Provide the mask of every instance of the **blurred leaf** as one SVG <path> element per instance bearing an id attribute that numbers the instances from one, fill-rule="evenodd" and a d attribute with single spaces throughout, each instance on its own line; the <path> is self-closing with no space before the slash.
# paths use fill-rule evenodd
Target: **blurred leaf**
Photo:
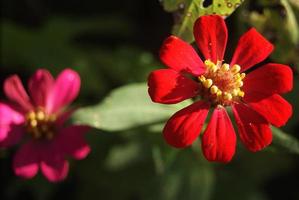
<path id="1" fill-rule="evenodd" d="M 290 135 L 285 133 L 279 129 L 274 127 L 272 127 L 273 139 L 273 145 L 276 147 L 282 148 L 282 149 L 287 151 L 293 153 L 299 154 L 299 142 L 297 139 Z"/>
<path id="2" fill-rule="evenodd" d="M 141 153 L 141 149 L 142 147 L 137 143 L 133 143 L 133 142 L 128 144 L 115 146 L 116 147 L 111 148 L 107 157 L 106 163 L 106 167 L 110 170 L 118 170 L 123 168 L 130 164 L 132 164 L 142 155 Z"/>
<path id="3" fill-rule="evenodd" d="M 226 17 L 233 13 L 236 8 L 240 6 L 240 4 L 245 0 L 229 0 L 231 1 L 223 0 L 213 0 L 210 6 L 203 0 L 163 0 L 163 5 L 165 10 L 169 12 L 176 12 L 175 14 L 177 18 L 175 24 L 173 28 L 173 34 L 180 37 L 186 41 L 190 42 L 194 41 L 193 34 L 193 25 L 196 19 L 201 16 L 206 15 L 213 14 L 217 14 Z"/>
<path id="4" fill-rule="evenodd" d="M 281 0 L 281 4 L 285 7 L 287 17 L 286 15 L 287 20 L 286 27 L 287 31 L 288 31 L 291 38 L 291 41 L 295 44 L 297 44 L 299 39 L 299 30 L 298 25 L 295 14 L 294 14 L 293 10 L 288 1 L 289 0 Z"/>
<path id="5" fill-rule="evenodd" d="M 289 0 L 289 1 L 293 6 L 297 7 L 298 10 L 299 8 L 299 1 L 297 0 Z"/>
<path id="6" fill-rule="evenodd" d="M 164 174 L 161 178 L 161 185 L 159 185 L 161 192 L 162 198 L 160 199 L 167 200 L 177 200 L 184 199 L 189 200 L 198 199 L 203 200 L 207 200 L 211 199 L 213 187 L 215 183 L 215 176 L 213 168 L 211 164 L 205 160 L 202 159 L 202 155 L 199 157 L 191 152 L 191 149 L 184 151 L 180 151 L 174 163 L 172 163 L 171 168 L 167 169 Z"/>
<path id="7" fill-rule="evenodd" d="M 185 101 L 180 104 L 172 105 L 168 105 L 156 104 L 151 101 L 149 96 L 147 92 L 147 85 L 143 83 L 139 84 L 133 84 L 121 87 L 115 90 L 98 105 L 78 109 L 72 118 L 75 123 L 86 124 L 91 126 L 95 128 L 102 129 L 109 131 L 115 131 L 133 128 L 135 127 L 157 123 L 164 121 L 168 118 L 175 112 L 189 104 L 190 104 L 190 101 Z"/>
<path id="8" fill-rule="evenodd" d="M 288 64 L 298 69 L 299 63 L 299 59 L 298 55 L 299 49 L 298 43 L 299 41 L 298 10 L 292 8 L 287 0 L 278 0 L 274 1 L 261 1 L 255 2 L 261 10 L 257 11 L 249 11 L 249 18 L 244 18 L 245 21 L 249 21 L 251 25 L 255 27 L 268 39 L 275 44 L 275 51 L 271 54 L 271 58 L 272 58 L 277 62 Z"/>
<path id="9" fill-rule="evenodd" d="M 111 34 L 126 35 L 131 34 L 132 28 L 130 25 L 125 19 L 112 16 L 107 16 L 100 18 L 78 19 L 58 17 L 52 18 L 41 28 L 31 29 L 26 28 L 4 21 L 1 25 L 1 62 L 4 66 L 9 64 L 18 65 L 28 65 L 38 67 L 50 66 L 57 69 L 57 65 L 65 67 L 68 66 L 73 66 L 86 60 L 87 54 L 75 44 L 75 39 L 85 34 L 92 33 Z"/>

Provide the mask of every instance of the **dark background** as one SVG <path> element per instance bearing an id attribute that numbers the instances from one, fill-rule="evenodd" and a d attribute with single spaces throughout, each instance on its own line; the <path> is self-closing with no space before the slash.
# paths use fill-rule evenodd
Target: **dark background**
<path id="1" fill-rule="evenodd" d="M 242 199 L 255 200 L 264 199 L 278 200 L 285 199 L 291 200 L 299 199 L 298 185 L 299 175 L 299 160 L 297 155 L 287 153 L 273 147 L 255 154 L 249 153 L 242 147 L 238 147 L 237 154 L 233 161 L 227 165 L 209 163 L 203 159 L 200 152 L 196 155 L 189 149 L 176 151 L 165 145 L 159 133 L 152 133 L 146 127 L 115 133 L 94 130 L 88 137 L 93 152 L 84 160 L 71 162 L 70 172 L 67 180 L 58 184 L 48 183 L 40 174 L 32 180 L 23 180 L 14 176 L 11 167 L 11 161 L 16 148 L 0 150 L 0 200 L 25 199 L 129 199 Z M 173 23 L 172 14 L 165 12 L 159 1 L 155 0 L 106 1 L 54 0 L 1 0 L 1 49 L 0 84 L 9 75 L 15 73 L 19 74 L 24 83 L 37 68 L 47 68 L 54 74 L 69 66 L 80 73 L 82 80 L 82 89 L 76 105 L 89 105 L 99 102 L 113 89 L 125 84 L 145 81 L 149 72 L 162 66 L 158 59 L 158 52 L 163 40 L 170 34 Z M 227 19 L 230 32 L 229 53 L 239 37 L 251 23 L 242 18 L 242 12 L 263 12 L 263 6 L 250 1 Z M 152 154 L 153 144 L 157 144 L 167 156 L 175 151 L 177 156 L 163 172 L 157 171 Z M 289 133 L 298 138 L 298 119 L 294 117 L 285 129 Z M 265 31 L 266 36 L 275 43 L 278 39 L 275 31 Z M 298 81 L 296 83 L 297 90 L 287 97 L 292 102 L 298 102 Z M 297 80 L 296 63 L 291 57 L 286 64 L 292 65 Z M 283 17 L 284 13 L 279 6 L 269 7 Z M 277 52 L 269 61 L 281 62 Z M 289 47 L 295 49 L 299 45 Z M 296 108 L 293 113 L 299 113 Z"/>

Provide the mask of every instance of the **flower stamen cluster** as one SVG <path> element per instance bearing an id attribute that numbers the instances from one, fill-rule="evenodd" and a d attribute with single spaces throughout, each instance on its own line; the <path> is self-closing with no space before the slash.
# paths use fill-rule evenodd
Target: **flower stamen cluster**
<path id="1" fill-rule="evenodd" d="M 244 97 L 245 93 L 241 89 L 243 85 L 243 80 L 247 74 L 243 73 L 240 73 L 241 66 L 235 64 L 232 66 L 226 63 L 221 63 L 223 62 L 218 60 L 216 64 L 209 60 L 205 60 L 204 65 L 205 63 L 206 69 L 206 73 L 198 77 L 198 79 L 202 85 L 202 89 L 201 94 L 202 98 L 209 101 L 216 105 L 221 105 L 225 106 L 230 105 L 234 102 L 240 100 L 240 98 Z"/>
<path id="2" fill-rule="evenodd" d="M 50 140 L 53 139 L 55 131 L 54 128 L 54 123 L 56 120 L 56 115 L 52 114 L 48 114 L 41 108 L 39 108 L 35 111 L 30 111 L 26 116 L 26 128 L 28 133 L 35 139 L 46 139 Z"/>

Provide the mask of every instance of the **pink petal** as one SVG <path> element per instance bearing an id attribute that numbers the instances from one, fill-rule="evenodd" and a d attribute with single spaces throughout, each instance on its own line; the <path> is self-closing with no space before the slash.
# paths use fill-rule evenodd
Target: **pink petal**
<path id="1" fill-rule="evenodd" d="M 20 79 L 17 75 L 13 75 L 6 79 L 4 83 L 4 90 L 5 94 L 7 97 L 9 99 L 20 106 L 21 109 L 25 112 L 32 110 L 32 108 L 33 108 L 29 97 L 26 92 Z"/>
<path id="2" fill-rule="evenodd" d="M 19 150 L 16 153 L 13 162 L 13 168 L 16 175 L 28 179 L 33 177 L 37 174 L 38 170 L 38 162 L 39 162 L 38 158 L 38 154 L 39 150 L 35 144 L 31 141 L 21 146 Z"/>
<path id="3" fill-rule="evenodd" d="M 198 95 L 199 89 L 199 84 L 192 80 L 188 78 L 173 70 L 167 69 L 159 69 L 161 70 L 156 70 L 151 73 L 148 78 L 149 94 L 152 100 L 152 101 L 160 103 L 169 104 L 177 103 L 195 96 Z"/>
<path id="4" fill-rule="evenodd" d="M 65 106 L 71 103 L 78 95 L 80 88 L 80 77 L 78 73 L 70 69 L 64 69 L 58 76 L 57 80 L 56 80 L 51 92 L 48 97 L 47 101 L 47 105 L 46 108 L 48 113 L 54 113 L 56 112 Z"/>
<path id="5" fill-rule="evenodd" d="M 189 43 L 187 43 L 180 39 L 174 36 L 169 36 L 164 42 L 161 48 L 160 53 L 160 58 L 163 63 L 170 68 L 178 72 L 187 73 L 193 74 L 194 76 L 198 76 L 204 73 L 205 71 L 205 67 L 202 61 L 195 50 L 193 48 Z"/>
<path id="6" fill-rule="evenodd" d="M 1 124 L 0 129 L 1 129 L 0 132 L 4 131 L 6 133 L 1 133 L 2 135 L 6 134 L 6 137 L 1 140 L 0 143 L 0 147 L 5 147 L 5 148 L 18 144 L 23 137 L 25 133 L 26 133 L 23 125 L 19 125 L 3 126 Z"/>
<path id="7" fill-rule="evenodd" d="M 203 16 L 197 19 L 197 21 L 195 22 L 193 30 L 194 30 L 194 36 L 197 44 L 200 50 L 206 59 L 209 59 L 215 63 L 219 60 L 220 61 L 222 61 L 224 56 L 227 40 L 228 33 L 227 32 L 227 28 L 224 20 L 221 16 L 215 15 L 211 15 L 207 16 Z"/>
<path id="8" fill-rule="evenodd" d="M 29 80 L 28 85 L 29 93 L 32 98 L 35 105 L 36 106 L 38 106 L 45 107 L 46 103 L 46 98 L 47 100 L 48 95 L 52 88 L 54 84 L 54 79 L 50 73 L 50 72 L 44 69 L 38 69 Z"/>
<path id="9" fill-rule="evenodd" d="M 252 108 L 263 116 L 269 122 L 275 126 L 280 127 L 286 124 L 286 123 L 292 115 L 292 105 L 288 103 L 285 99 L 283 99 L 280 95 L 274 94 L 274 95 L 256 102 L 252 102 L 248 103 L 250 106 Z"/>
<path id="10" fill-rule="evenodd" d="M 216 107 L 212 115 L 211 120 L 208 125 L 203 135 L 202 140 L 202 147 L 203 153 L 207 160 L 211 161 L 224 162 L 224 163 L 229 162 L 232 158 L 235 152 L 236 142 L 236 137 L 234 129 L 230 119 L 224 107 Z"/>
<path id="11" fill-rule="evenodd" d="M 192 144 L 195 139 L 199 136 L 201 130 L 208 113 L 210 107 L 206 102 L 201 101 L 192 104 L 174 114 L 167 122 L 165 126 L 163 131 L 164 137 L 167 143 L 175 147 L 180 148 L 186 147 Z"/>
<path id="12" fill-rule="evenodd" d="M 255 65 L 259 63 L 265 59 L 270 55 L 274 48 L 272 44 L 265 38 L 253 28 L 252 28 L 244 34 L 240 39 L 239 41 L 231 62 L 231 65 L 237 64 L 241 66 L 241 71 L 244 71 Z"/>
<path id="13" fill-rule="evenodd" d="M 64 160 L 57 160 L 57 161 L 52 163 L 46 162 L 41 162 L 41 169 L 44 176 L 51 182 L 57 182 L 61 181 L 65 179 L 68 173 L 69 168 L 69 164 L 68 161 Z"/>
<path id="14" fill-rule="evenodd" d="M 239 132 L 240 138 L 243 143 L 249 150 L 254 152 L 262 150 L 264 148 L 269 145 L 272 141 L 272 135 L 271 130 L 269 126 L 269 123 L 259 114 L 250 108 L 243 104 L 237 104 L 233 106 L 233 112 L 235 117 Z"/>
<path id="15" fill-rule="evenodd" d="M 11 106 L 8 104 L 0 102 L 0 142 L 4 141 L 7 137 L 9 137 L 14 134 L 9 133 L 14 131 L 16 127 L 25 123 L 25 120 L 23 114 L 22 114 L 17 111 Z"/>
<path id="16" fill-rule="evenodd" d="M 43 174 L 48 180 L 52 182 L 56 182 L 61 181 L 65 179 L 68 173 L 69 166 L 68 162 L 64 159 L 63 154 L 60 149 L 56 146 L 52 144 L 43 147 L 41 154 L 41 160 L 40 164 L 41 170 Z"/>
<path id="17" fill-rule="evenodd" d="M 244 80 L 244 84 L 243 89 L 245 93 L 244 100 L 247 102 L 257 101 L 270 96 L 274 94 L 282 94 L 291 91 L 293 87 L 293 73 L 290 67 L 281 64 L 269 63 L 249 73 Z"/>
<path id="18" fill-rule="evenodd" d="M 0 102 L 0 125 L 8 125 L 12 123 L 15 124 L 23 124 L 25 122 L 25 118 L 24 118 L 23 114 L 18 111 L 12 106 L 6 103 Z"/>
<path id="19" fill-rule="evenodd" d="M 59 134 L 59 140 L 61 148 L 64 153 L 73 157 L 78 160 L 83 159 L 88 155 L 90 151 L 90 147 L 89 146 L 86 142 L 84 138 L 85 133 L 89 131 L 91 127 L 86 126 L 77 125 L 73 126 L 70 126 L 61 130 Z"/>
<path id="20" fill-rule="evenodd" d="M 76 110 L 75 108 L 70 108 L 72 109 L 69 109 L 61 113 L 59 113 L 58 117 L 55 123 L 57 127 L 62 127 L 64 124 Z"/>

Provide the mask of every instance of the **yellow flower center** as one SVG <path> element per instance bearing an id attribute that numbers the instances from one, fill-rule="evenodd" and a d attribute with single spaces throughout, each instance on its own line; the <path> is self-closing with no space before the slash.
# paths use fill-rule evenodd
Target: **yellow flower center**
<path id="1" fill-rule="evenodd" d="M 246 94 L 241 89 L 243 85 L 243 80 L 247 74 L 243 73 L 239 73 L 241 68 L 238 64 L 231 66 L 218 60 L 216 64 L 207 59 L 204 63 L 207 69 L 205 74 L 198 77 L 198 79 L 202 85 L 202 89 L 201 94 L 202 98 L 210 102 L 215 105 L 221 105 L 225 106 L 230 105 L 235 101 L 239 101 Z"/>
<path id="2" fill-rule="evenodd" d="M 32 135 L 33 138 L 38 139 L 46 139 L 51 140 L 54 136 L 55 131 L 54 130 L 55 128 L 54 123 L 56 119 L 56 116 L 54 115 L 49 115 L 45 113 L 43 109 L 39 108 L 35 111 L 30 111 L 26 116 L 26 127 L 29 134 Z"/>

